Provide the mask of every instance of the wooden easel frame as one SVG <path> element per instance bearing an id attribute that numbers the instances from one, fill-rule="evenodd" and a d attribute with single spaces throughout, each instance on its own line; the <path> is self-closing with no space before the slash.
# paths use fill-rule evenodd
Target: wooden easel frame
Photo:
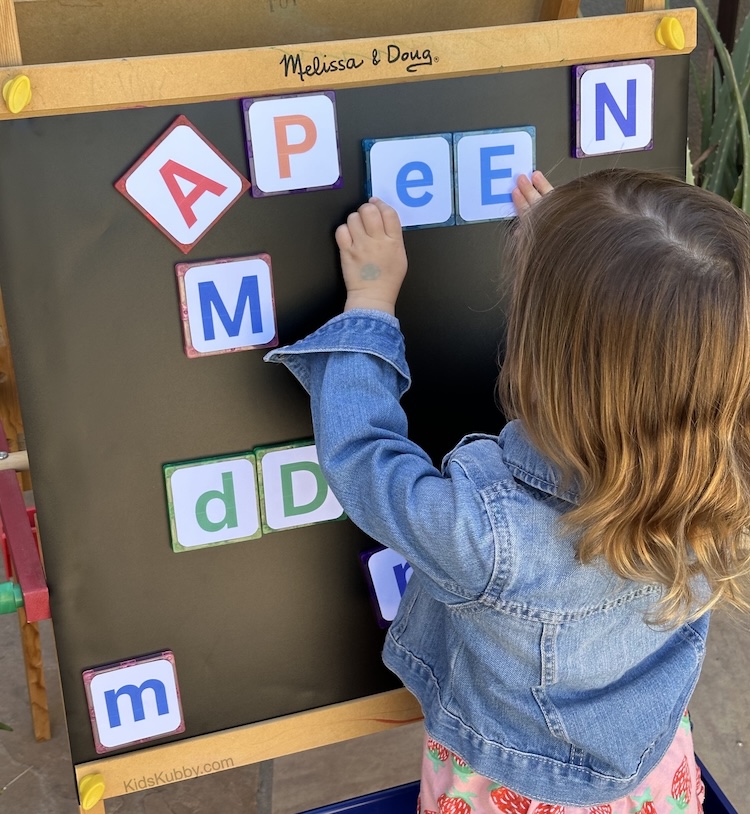
<path id="1" fill-rule="evenodd" d="M 385 54 L 394 37 L 377 37 L 209 52 L 23 66 L 23 73 L 30 79 L 33 95 L 30 104 L 15 116 L 0 102 L 0 119 L 54 115 L 143 106 L 154 106 L 238 98 L 250 95 L 269 95 L 491 73 L 689 53 L 696 45 L 696 9 L 690 8 L 671 10 L 687 35 L 682 51 L 671 50 L 655 41 L 655 30 L 664 15 L 658 10 L 626 15 L 549 20 L 523 24 L 398 36 L 402 50 L 428 50 L 439 59 L 417 73 L 407 73 L 401 63 L 373 62 L 373 53 Z M 365 61 L 359 71 L 306 75 L 303 82 L 293 71 L 286 73 L 281 63 L 285 55 L 301 54 L 302 60 L 321 54 L 352 56 Z M 0 62 L 12 67 L 0 67 L 0 86 L 20 73 L 21 51 L 11 0 L 0 0 Z M 544 6 L 550 13 L 569 14 L 569 3 L 549 1 Z M 643 0 L 628 6 L 665 4 Z"/>
<path id="2" fill-rule="evenodd" d="M 12 0 L 0 0 L 0 87 L 23 72 L 31 82 L 33 96 L 29 106 L 14 116 L 0 100 L 0 120 L 117 109 L 138 106 L 154 106 L 383 84 L 690 53 L 696 46 L 697 15 L 694 7 L 669 11 L 685 31 L 685 47 L 674 51 L 656 41 L 655 32 L 664 15 L 664 0 L 626 0 L 626 15 L 577 18 L 578 0 L 543 0 L 540 22 L 389 37 L 374 37 L 292 45 L 118 59 L 22 66 L 21 49 Z M 86 810 L 104 814 L 104 799 L 136 791 L 132 780 L 145 775 L 156 779 L 154 786 L 169 783 L 175 766 L 203 764 L 205 774 L 263 761 L 421 720 L 421 710 L 407 690 L 398 690 L 247 726 L 75 765 L 78 786 L 85 778 L 100 774 L 105 788 L 102 799 Z M 284 56 L 300 54 L 304 61 L 322 53 L 357 57 L 364 64 L 356 71 L 301 76 L 283 68 Z M 428 50 L 438 59 L 418 73 L 406 73 L 401 64 L 374 63 L 373 54 L 384 53 L 395 39 L 403 50 Z"/>

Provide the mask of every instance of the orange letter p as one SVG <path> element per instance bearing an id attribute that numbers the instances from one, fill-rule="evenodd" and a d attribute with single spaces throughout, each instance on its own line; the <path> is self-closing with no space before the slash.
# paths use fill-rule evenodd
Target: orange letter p
<path id="1" fill-rule="evenodd" d="M 274 123 L 280 178 L 291 178 L 290 155 L 306 153 L 315 145 L 317 138 L 317 131 L 314 121 L 308 117 L 300 114 L 274 117 Z M 302 126 L 305 135 L 302 141 L 289 144 L 288 138 L 288 128 L 294 125 Z"/>

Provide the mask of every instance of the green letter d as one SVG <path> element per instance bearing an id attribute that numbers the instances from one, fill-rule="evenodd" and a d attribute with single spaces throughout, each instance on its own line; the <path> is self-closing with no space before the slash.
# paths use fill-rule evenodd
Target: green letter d
<path id="1" fill-rule="evenodd" d="M 206 532 L 217 532 L 224 528 L 234 528 L 238 526 L 235 494 L 233 484 L 233 476 L 231 472 L 223 472 L 222 477 L 223 490 L 213 490 L 206 492 L 199 497 L 195 509 L 196 519 L 200 527 Z M 219 500 L 224 504 L 225 512 L 224 519 L 216 522 L 212 521 L 208 516 L 207 511 L 208 503 L 213 500 Z"/>
<path id="2" fill-rule="evenodd" d="M 284 517 L 289 517 L 313 512 L 323 504 L 327 496 L 328 486 L 317 463 L 304 461 L 293 463 L 281 464 L 280 470 Z M 310 473 L 315 477 L 317 488 L 316 496 L 306 504 L 296 505 L 294 500 L 293 485 L 292 479 L 295 472 L 305 471 Z"/>

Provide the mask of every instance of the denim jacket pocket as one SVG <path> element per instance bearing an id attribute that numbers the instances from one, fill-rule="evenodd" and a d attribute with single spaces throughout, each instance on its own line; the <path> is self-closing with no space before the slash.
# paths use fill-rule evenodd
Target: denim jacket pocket
<path id="1" fill-rule="evenodd" d="M 531 688 L 532 693 L 545 721 L 550 734 L 569 748 L 568 763 L 585 767 L 598 774 L 619 781 L 636 777 L 651 756 L 663 753 L 669 746 L 697 681 L 704 652 L 704 641 L 699 632 L 686 625 L 664 641 L 649 657 L 617 678 L 597 689 L 596 685 L 586 687 L 585 676 L 575 682 L 565 669 L 548 683 Z M 664 717 L 664 709 L 672 711 L 670 716 Z M 607 727 L 600 726 L 603 718 L 607 719 Z"/>

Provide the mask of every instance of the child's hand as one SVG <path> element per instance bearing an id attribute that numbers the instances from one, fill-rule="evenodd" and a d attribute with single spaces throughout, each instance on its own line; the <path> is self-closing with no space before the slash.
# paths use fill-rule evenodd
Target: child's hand
<path id="1" fill-rule="evenodd" d="M 379 310 L 394 314 L 396 301 L 407 270 L 407 260 L 399 216 L 393 208 L 377 198 L 371 198 L 369 202 L 364 204 L 347 218 L 347 222 L 338 227 L 335 234 L 336 241 L 339 248 L 344 281 L 347 289 L 347 298 L 344 310 L 359 308 Z"/>
<path id="2" fill-rule="evenodd" d="M 523 174 L 518 177 L 517 186 L 511 193 L 512 199 L 518 214 L 520 215 L 531 205 L 538 200 L 544 195 L 548 194 L 553 188 L 541 171 L 536 170 L 532 173 L 531 180 Z"/>

